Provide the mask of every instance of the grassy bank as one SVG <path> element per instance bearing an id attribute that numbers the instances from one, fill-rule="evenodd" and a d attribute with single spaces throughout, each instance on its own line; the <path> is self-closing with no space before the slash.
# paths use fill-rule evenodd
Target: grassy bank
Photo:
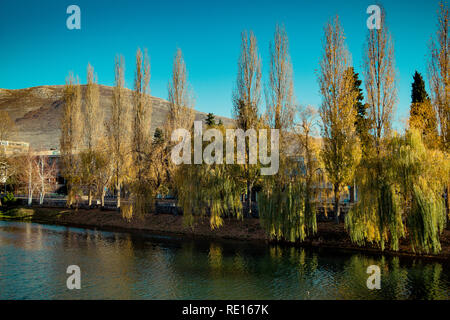
<path id="1" fill-rule="evenodd" d="M 232 219 L 226 219 L 222 228 L 211 230 L 208 218 L 199 219 L 193 228 L 184 225 L 182 216 L 163 214 L 151 214 L 142 219 L 135 218 L 130 221 L 124 220 L 118 211 L 103 211 L 98 209 L 86 210 L 81 209 L 77 210 L 57 208 L 49 208 L 35 207 L 33 208 L 14 208 L 0 213 L 0 219 L 24 220 L 43 223 L 92 228 L 115 231 L 136 231 L 182 235 L 186 237 L 214 239 L 229 239 L 263 243 L 269 243 L 269 239 L 261 227 L 258 219 L 251 218 L 242 220 Z M 318 222 L 318 233 L 306 241 L 295 245 L 340 249 L 338 250 L 353 250 L 377 253 L 381 253 L 380 249 L 374 245 L 368 245 L 360 247 L 352 243 L 342 223 L 337 225 L 333 222 Z M 442 252 L 438 255 L 419 255 L 423 257 L 444 260 L 450 259 L 450 230 L 446 229 L 441 236 Z M 385 250 L 387 254 L 397 255 L 420 256 L 412 251 L 408 239 L 401 241 L 400 250 L 396 252 Z"/>

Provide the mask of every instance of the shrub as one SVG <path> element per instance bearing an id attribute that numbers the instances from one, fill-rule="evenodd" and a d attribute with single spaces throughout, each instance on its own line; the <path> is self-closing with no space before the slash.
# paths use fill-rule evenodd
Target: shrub
<path id="1" fill-rule="evenodd" d="M 9 192 L 3 197 L 2 202 L 2 204 L 5 206 L 14 206 L 17 202 L 17 200 L 11 192 Z"/>

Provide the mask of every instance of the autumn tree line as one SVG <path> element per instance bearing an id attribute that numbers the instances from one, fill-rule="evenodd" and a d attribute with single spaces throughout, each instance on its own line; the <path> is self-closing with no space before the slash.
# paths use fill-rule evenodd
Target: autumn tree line
<path id="1" fill-rule="evenodd" d="M 228 218 L 244 219 L 258 213 L 262 226 L 271 240 L 296 242 L 303 241 L 317 232 L 317 215 L 320 208 L 326 216 L 331 211 L 339 224 L 341 196 L 352 186 L 352 192 L 357 191 L 358 199 L 345 216 L 345 227 L 353 242 L 361 245 L 372 243 L 398 251 L 400 239 L 408 238 L 414 251 L 438 253 L 441 249 L 439 237 L 447 225 L 450 203 L 450 128 L 449 28 L 447 4 L 440 2 L 436 33 L 429 48 L 427 77 L 430 91 L 426 91 L 424 77 L 417 71 L 413 77 L 410 116 L 403 133 L 392 129 L 397 97 L 395 55 L 392 37 L 382 11 L 381 28 L 367 31 L 361 76 L 355 70 L 347 45 L 344 29 L 337 15 L 324 26 L 323 45 L 317 76 L 322 102 L 318 108 L 299 104 L 294 94 L 293 71 L 287 34 L 283 26 L 277 26 L 269 46 L 269 73 L 265 84 L 262 80 L 262 61 L 254 32 L 242 32 L 235 87 L 232 93 L 234 123 L 225 124 L 209 114 L 203 126 L 223 132 L 228 128 L 247 130 L 278 129 L 280 134 L 279 172 L 274 175 L 262 176 L 259 169 L 263 164 L 224 164 L 224 162 L 174 165 L 169 156 L 176 142 L 171 139 L 172 131 L 182 128 L 192 131 L 195 116 L 193 92 L 187 78 L 186 66 L 180 49 L 175 53 L 172 75 L 168 83 L 169 109 L 164 127 L 151 131 L 152 101 L 150 94 L 151 69 L 148 54 L 138 49 L 136 54 L 133 90 L 126 89 L 124 77 L 125 66 L 123 57 L 117 56 L 115 62 L 115 79 L 111 109 L 107 113 L 100 106 L 100 90 L 93 67 L 88 65 L 87 85 L 81 86 L 78 78 L 70 73 L 64 91 L 64 110 L 61 122 L 61 169 L 68 189 L 67 204 L 76 207 L 82 196 L 87 195 L 89 207 L 99 197 L 103 207 L 107 189 L 116 194 L 116 204 L 125 219 L 139 219 L 152 211 L 157 195 L 175 195 L 186 225 L 194 226 L 199 217 L 209 217 L 211 229 L 220 228 Z M 245 145 L 245 156 L 247 160 L 252 146 L 250 139 Z M 256 193 L 256 203 L 251 200 Z"/>

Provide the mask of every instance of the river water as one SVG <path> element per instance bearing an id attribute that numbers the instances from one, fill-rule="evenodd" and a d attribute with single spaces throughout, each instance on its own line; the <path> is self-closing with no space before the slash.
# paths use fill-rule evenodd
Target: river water
<path id="1" fill-rule="evenodd" d="M 135 233 L 108 232 L 68 227 L 22 222 L 0 221 L 0 299 L 256 299 L 450 299 L 450 268 L 447 263 L 358 253 L 340 253 L 335 251 L 291 248 L 226 241 L 202 241 L 173 237 Z M 369 276 L 366 272 L 369 265 L 378 265 L 381 270 L 381 290 L 368 290 L 366 283 Z M 65 284 L 69 276 L 66 272 L 69 265 L 78 265 L 81 271 L 81 289 L 69 290 Z"/>

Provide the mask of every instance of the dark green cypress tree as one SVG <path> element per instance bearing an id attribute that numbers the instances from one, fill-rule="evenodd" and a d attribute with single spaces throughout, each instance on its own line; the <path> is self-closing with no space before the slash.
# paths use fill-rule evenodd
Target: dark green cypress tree
<path id="1" fill-rule="evenodd" d="M 362 82 L 359 78 L 359 74 L 354 71 L 354 68 L 350 68 L 350 72 L 354 73 L 353 74 L 354 82 L 354 90 L 358 93 L 355 105 L 354 106 L 357 112 L 356 120 L 355 124 L 357 133 L 361 141 L 362 146 L 364 151 L 368 144 L 370 135 L 369 134 L 370 126 L 370 122 L 367 116 L 368 105 L 363 103 L 364 97 L 362 87 L 361 89 Z"/>
<path id="2" fill-rule="evenodd" d="M 425 83 L 423 79 L 423 78 L 419 72 L 415 71 L 415 73 L 413 77 L 412 90 L 411 96 L 413 105 L 415 103 L 422 103 L 429 99 L 428 95 L 425 88 Z"/>

